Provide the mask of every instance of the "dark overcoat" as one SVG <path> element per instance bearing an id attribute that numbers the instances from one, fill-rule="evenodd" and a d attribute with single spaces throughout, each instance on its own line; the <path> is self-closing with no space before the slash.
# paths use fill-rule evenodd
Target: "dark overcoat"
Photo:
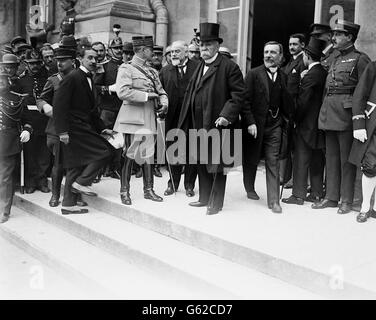
<path id="1" fill-rule="evenodd" d="M 320 149 L 325 147 L 324 132 L 318 129 L 318 118 L 323 99 L 323 97 L 327 72 L 321 64 L 316 64 L 306 74 L 302 80 L 301 83 L 298 96 L 296 102 L 296 109 L 294 117 L 295 118 L 296 130 L 297 134 L 301 135 L 304 141 L 313 149 Z"/>
<path id="2" fill-rule="evenodd" d="M 307 68 L 304 64 L 303 58 L 303 54 L 301 54 L 295 59 L 291 58 L 291 59 L 286 65 L 283 69 L 284 72 L 287 76 L 287 88 L 289 92 L 293 99 L 295 99 L 299 91 L 299 86 L 301 77 L 301 73 Z"/>
<path id="3" fill-rule="evenodd" d="M 63 167 L 68 168 L 79 167 L 84 166 L 94 161 L 100 160 L 111 156 L 114 148 L 100 134 L 105 127 L 99 116 L 95 96 L 95 87 L 93 82 L 93 89 L 90 88 L 86 75 L 81 69 L 76 69 L 70 73 L 60 82 L 60 86 L 55 94 L 53 102 L 53 116 L 56 133 L 59 134 L 67 132 L 70 137 L 70 141 L 67 145 L 63 144 Z"/>
<path id="4" fill-rule="evenodd" d="M 188 85 L 179 119 L 177 128 L 184 130 L 187 134 L 189 129 L 204 129 L 208 131 L 215 128 L 215 121 L 220 117 L 226 118 L 231 124 L 225 129 L 230 129 L 230 133 L 226 135 L 226 141 L 221 141 L 219 152 L 222 160 L 222 146 L 228 143 L 233 135 L 233 130 L 239 126 L 239 116 L 243 103 L 243 97 L 244 85 L 243 76 L 238 65 L 234 62 L 220 54 L 209 67 L 206 73 L 201 77 L 205 62 L 201 61 L 195 71 Z M 193 119 L 193 112 L 195 103 L 200 103 L 203 111 L 202 124 L 199 128 Z M 210 161 L 212 155 L 209 147 L 207 168 L 208 172 L 219 172 L 223 171 L 223 164 L 219 165 L 215 164 Z"/>
<path id="5" fill-rule="evenodd" d="M 253 165 L 258 165 L 262 155 L 263 140 L 265 125 L 269 108 L 269 88 L 268 77 L 265 66 L 263 65 L 252 69 L 247 74 L 245 80 L 244 101 L 244 105 L 241 113 L 243 130 L 243 147 L 247 162 Z M 287 90 L 287 75 L 279 69 L 278 72 L 278 76 L 281 80 L 282 91 L 281 112 L 285 120 L 291 120 L 294 108 L 294 103 L 290 95 Z M 257 135 L 256 139 L 247 133 L 247 127 L 253 124 L 257 125 Z M 285 150 L 281 150 L 282 153 L 286 153 Z"/>
<path id="6" fill-rule="evenodd" d="M 179 98 L 179 83 L 177 67 L 172 65 L 167 65 L 161 69 L 160 74 L 160 78 L 162 85 L 168 96 L 169 102 L 169 106 L 165 121 L 166 128 L 166 132 L 171 129 L 176 127 L 178 123 L 180 111 L 181 111 L 184 96 Z M 188 60 L 183 82 L 185 80 L 187 84 L 192 77 L 199 63 L 198 61 Z M 186 86 L 185 90 L 188 88 Z"/>

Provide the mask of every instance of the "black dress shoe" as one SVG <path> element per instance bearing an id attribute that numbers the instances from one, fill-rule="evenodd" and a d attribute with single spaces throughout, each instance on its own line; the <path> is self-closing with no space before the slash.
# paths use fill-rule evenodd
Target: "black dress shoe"
<path id="1" fill-rule="evenodd" d="M 121 200 L 122 204 L 127 205 L 132 205 L 132 203 L 129 192 L 124 192 L 119 196 L 121 196 Z"/>
<path id="2" fill-rule="evenodd" d="M 253 190 L 248 192 L 247 193 L 247 198 L 250 199 L 255 200 L 259 200 L 260 198 L 257 193 Z"/>
<path id="3" fill-rule="evenodd" d="M 335 201 L 330 200 L 326 199 L 324 199 L 317 203 L 313 203 L 311 206 L 312 209 L 316 209 L 333 208 L 338 207 L 338 203 Z"/>
<path id="4" fill-rule="evenodd" d="M 164 199 L 156 194 L 155 193 L 153 189 L 148 189 L 150 190 L 145 190 L 144 193 L 144 198 L 150 200 L 157 202 L 162 202 L 163 200 Z"/>
<path id="5" fill-rule="evenodd" d="M 321 198 L 317 196 L 313 196 L 311 192 L 305 199 L 305 201 L 313 203 L 317 203 L 321 201 Z"/>
<path id="6" fill-rule="evenodd" d="M 159 168 L 160 167 L 154 166 L 153 168 L 153 172 L 154 176 L 158 177 L 162 177 L 162 174 Z"/>
<path id="7" fill-rule="evenodd" d="M 207 203 L 199 202 L 201 201 L 197 201 L 195 202 L 190 202 L 189 205 L 193 207 L 203 207 L 207 206 Z"/>
<path id="8" fill-rule="evenodd" d="M 297 197 L 293 195 L 292 195 L 288 198 L 286 198 L 282 199 L 282 202 L 288 204 L 302 205 L 304 204 L 304 200 L 301 198 Z"/>
<path id="9" fill-rule="evenodd" d="M 135 177 L 137 178 L 141 178 L 142 176 L 142 169 L 141 168 L 135 173 Z"/>
<path id="10" fill-rule="evenodd" d="M 88 203 L 82 200 L 77 200 L 76 203 L 77 206 L 82 207 L 88 206 Z"/>
<path id="11" fill-rule="evenodd" d="M 100 177 L 96 177 L 93 181 L 93 183 L 98 183 L 102 180 L 101 179 Z"/>
<path id="12" fill-rule="evenodd" d="M 38 186 L 37 189 L 43 193 L 49 193 L 51 190 L 47 187 L 49 186 L 43 185 L 42 186 Z"/>
<path id="13" fill-rule="evenodd" d="M 87 209 L 71 209 L 73 210 L 67 209 L 63 209 L 62 207 L 61 212 L 63 215 L 76 214 L 84 214 L 89 212 L 89 210 Z"/>
<path id="14" fill-rule="evenodd" d="M 36 188 L 34 187 L 26 187 L 25 190 L 26 195 L 27 194 L 31 194 L 35 192 L 36 190 Z"/>
<path id="15" fill-rule="evenodd" d="M 217 214 L 222 210 L 221 208 L 217 208 L 209 207 L 207 210 L 206 215 L 213 215 Z"/>
<path id="16" fill-rule="evenodd" d="M 59 198 L 58 196 L 53 194 L 50 199 L 49 202 L 49 206 L 52 207 L 57 207 L 59 204 Z"/>
<path id="17" fill-rule="evenodd" d="M 282 213 L 282 209 L 280 205 L 278 203 L 274 203 L 274 205 L 273 203 L 271 209 L 273 213 L 281 214 Z"/>
<path id="18" fill-rule="evenodd" d="M 352 210 L 352 204 L 345 203 L 341 203 L 337 212 L 339 214 L 346 214 L 351 212 Z"/>
<path id="19" fill-rule="evenodd" d="M 167 196 L 174 194 L 174 190 L 172 186 L 168 186 L 166 190 L 164 191 L 164 195 Z"/>
<path id="20" fill-rule="evenodd" d="M 196 194 L 195 193 L 193 189 L 187 189 L 186 192 L 186 196 L 188 197 L 192 197 Z"/>
<path id="21" fill-rule="evenodd" d="M 357 216 L 356 220 L 358 221 L 356 222 L 362 223 L 366 222 L 369 217 L 370 217 L 371 213 L 371 211 L 367 212 L 360 212 Z"/>

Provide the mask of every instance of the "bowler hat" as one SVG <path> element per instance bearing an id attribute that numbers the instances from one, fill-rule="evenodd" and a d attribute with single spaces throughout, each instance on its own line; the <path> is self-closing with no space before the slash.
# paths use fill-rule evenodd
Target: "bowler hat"
<path id="1" fill-rule="evenodd" d="M 43 60 L 42 56 L 39 50 L 34 49 L 30 49 L 26 51 L 25 60 L 27 63 L 42 62 Z"/>
<path id="2" fill-rule="evenodd" d="M 2 58 L 2 62 L 1 60 L 0 65 L 11 65 L 15 64 L 18 65 L 19 63 L 19 61 L 17 56 L 13 54 L 5 54 Z"/>
<path id="3" fill-rule="evenodd" d="M 304 49 L 307 52 L 313 57 L 317 59 L 323 56 L 323 50 L 324 50 L 326 46 L 326 42 L 324 40 L 318 39 L 314 37 L 311 37 L 309 43 Z"/>
<path id="4" fill-rule="evenodd" d="M 335 31 L 348 33 L 353 35 L 355 40 L 357 37 L 360 29 L 360 25 L 353 23 L 349 21 L 346 21 L 342 19 L 338 19 L 337 23 L 332 29 L 332 31 Z"/>
<path id="5" fill-rule="evenodd" d="M 216 23 L 200 23 L 200 41 L 203 42 L 208 41 L 212 41 L 214 40 L 219 42 L 220 43 L 224 42 L 223 41 L 223 39 L 219 37 L 219 29 L 220 25 Z"/>
<path id="6" fill-rule="evenodd" d="M 58 59 L 72 59 L 76 58 L 76 51 L 71 49 L 63 48 L 57 48 L 55 51 L 55 58 Z"/>
<path id="7" fill-rule="evenodd" d="M 77 48 L 77 43 L 73 35 L 64 35 L 61 40 L 59 47 L 61 48 L 72 49 L 76 50 Z"/>
<path id="8" fill-rule="evenodd" d="M 123 52 L 133 52 L 133 44 L 130 42 L 125 42 L 123 45 Z"/>
<path id="9" fill-rule="evenodd" d="M 154 45 L 153 36 L 133 36 L 132 38 L 133 48 L 138 47 L 144 46 L 153 48 Z"/>
<path id="10" fill-rule="evenodd" d="M 312 23 L 309 29 L 309 33 L 311 36 L 314 35 L 320 35 L 326 33 L 330 33 L 331 31 L 331 27 L 328 25 L 316 23 L 313 24 Z"/>
<path id="11" fill-rule="evenodd" d="M 27 41 L 24 38 L 20 36 L 15 36 L 17 37 L 14 37 L 11 41 L 10 45 L 13 47 L 16 45 L 14 44 L 21 43 L 25 43 L 26 45 Z"/>
<path id="12" fill-rule="evenodd" d="M 120 37 L 116 37 L 110 41 L 108 47 L 111 48 L 121 48 L 123 47 L 123 43 L 121 38 Z"/>

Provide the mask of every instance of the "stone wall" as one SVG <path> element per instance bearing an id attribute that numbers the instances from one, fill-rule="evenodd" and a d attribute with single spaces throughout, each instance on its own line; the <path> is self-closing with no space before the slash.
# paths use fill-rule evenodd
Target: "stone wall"
<path id="1" fill-rule="evenodd" d="M 15 18 L 15 0 L 0 0 L 0 26 L 1 30 L 0 35 L 0 45 L 10 42 L 8 41 L 13 38 L 14 34 Z"/>

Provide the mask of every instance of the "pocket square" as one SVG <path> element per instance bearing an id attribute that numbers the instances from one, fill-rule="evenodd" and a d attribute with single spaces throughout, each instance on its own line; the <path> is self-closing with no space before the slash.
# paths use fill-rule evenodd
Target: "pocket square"
<path id="1" fill-rule="evenodd" d="M 297 73 L 296 69 L 293 69 L 292 71 L 293 75 L 295 73 Z"/>

